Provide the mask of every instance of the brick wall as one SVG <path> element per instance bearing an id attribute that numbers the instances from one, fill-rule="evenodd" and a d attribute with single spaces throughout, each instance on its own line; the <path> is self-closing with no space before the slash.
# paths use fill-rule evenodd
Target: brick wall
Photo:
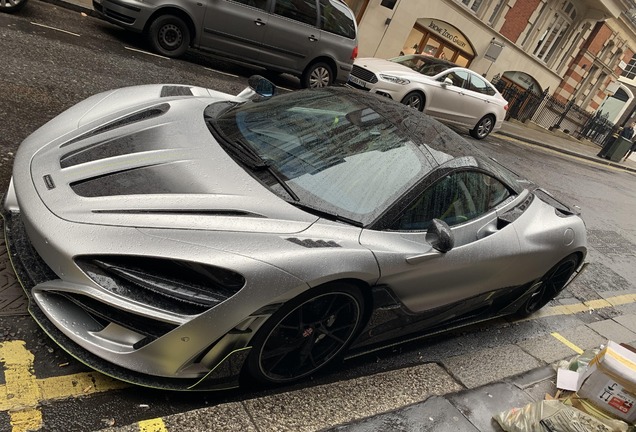
<path id="1" fill-rule="evenodd" d="M 505 21 L 500 31 L 501 34 L 513 42 L 517 42 L 521 34 L 527 26 L 530 18 L 541 2 L 541 0 L 524 0 L 522 1 L 517 1 L 513 7 L 508 11 L 505 17 Z"/>

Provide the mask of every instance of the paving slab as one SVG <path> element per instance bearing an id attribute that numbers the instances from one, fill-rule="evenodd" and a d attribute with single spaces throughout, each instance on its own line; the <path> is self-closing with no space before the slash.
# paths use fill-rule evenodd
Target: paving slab
<path id="1" fill-rule="evenodd" d="M 502 430 L 495 420 L 491 417 L 501 412 L 506 411 L 512 408 L 522 407 L 534 401 L 531 397 L 522 390 L 510 383 L 505 382 L 501 382 L 484 386 L 476 389 L 447 396 L 448 400 L 481 432 L 501 432 Z M 451 431 L 453 429 L 443 429 Z"/>
<path id="2" fill-rule="evenodd" d="M 611 340 L 618 343 L 629 343 L 636 340 L 636 333 L 630 330 L 619 323 L 612 319 L 608 319 L 597 323 L 589 324 L 589 327 L 608 340 Z"/>
<path id="3" fill-rule="evenodd" d="M 430 432 L 441 431 L 464 432 L 479 432 L 479 430 L 468 421 L 459 410 L 443 397 L 432 397 L 422 403 L 417 404 L 386 414 L 372 417 L 355 424 L 342 425 L 329 430 L 329 432 L 376 432 L 380 431 L 403 432 Z"/>
<path id="4" fill-rule="evenodd" d="M 447 370 L 467 388 L 474 388 L 542 366 L 546 363 L 539 361 L 516 345 L 507 344 L 497 347 L 487 349 L 445 359 L 443 363 Z"/>
<path id="5" fill-rule="evenodd" d="M 614 322 L 615 321 L 620 324 L 624 327 L 633 332 L 636 333 L 636 314 L 631 314 L 627 315 L 624 315 L 614 318 Z"/>
<path id="6" fill-rule="evenodd" d="M 244 405 L 259 431 L 288 431 L 299 432 L 320 430 L 359 419 L 398 409 L 404 406 L 423 401 L 433 395 L 440 395 L 461 390 L 461 386 L 437 364 L 426 364 L 418 366 L 330 384 L 244 401 Z"/>

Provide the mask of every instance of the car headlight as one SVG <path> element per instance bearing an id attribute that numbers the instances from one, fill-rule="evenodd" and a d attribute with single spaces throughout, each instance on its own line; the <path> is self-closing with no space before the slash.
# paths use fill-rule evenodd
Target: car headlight
<path id="1" fill-rule="evenodd" d="M 410 81 L 406 79 L 390 75 L 387 75 L 382 74 L 378 75 L 384 80 L 391 82 L 396 84 L 405 85 L 410 83 Z"/>

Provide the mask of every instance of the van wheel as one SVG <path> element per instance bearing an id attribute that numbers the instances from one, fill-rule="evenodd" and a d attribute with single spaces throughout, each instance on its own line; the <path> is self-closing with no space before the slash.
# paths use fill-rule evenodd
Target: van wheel
<path id="1" fill-rule="evenodd" d="M 331 85 L 333 81 L 333 73 L 331 68 L 328 64 L 321 62 L 310 64 L 304 72 L 301 78 L 301 84 L 303 88 L 322 88 Z"/>
<path id="2" fill-rule="evenodd" d="M 148 36 L 150 44 L 153 50 L 162 55 L 174 58 L 179 57 L 186 52 L 190 44 L 191 36 L 187 25 L 182 19 L 172 15 L 162 15 L 155 19 L 150 26 L 148 32 Z"/>

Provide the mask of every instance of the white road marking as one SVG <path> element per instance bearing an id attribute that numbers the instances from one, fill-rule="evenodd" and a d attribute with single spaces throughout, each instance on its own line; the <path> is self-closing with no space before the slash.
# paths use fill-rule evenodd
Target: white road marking
<path id="1" fill-rule="evenodd" d="M 141 50 L 126 46 L 124 46 L 125 49 L 136 52 L 148 55 L 153 56 L 164 59 L 169 60 L 171 58 L 164 56 L 153 53 Z"/>
<path id="2" fill-rule="evenodd" d="M 60 32 L 61 32 L 72 35 L 78 37 L 82 36 L 80 35 L 72 32 L 57 28 L 42 24 L 40 24 L 35 22 L 31 22 L 31 24 L 37 26 L 42 27 Z"/>
<path id="3" fill-rule="evenodd" d="M 239 78 L 241 77 L 237 75 L 224 72 L 213 69 L 206 67 L 202 67 L 206 70 L 217 73 L 223 75 L 229 76 L 232 77 Z"/>

